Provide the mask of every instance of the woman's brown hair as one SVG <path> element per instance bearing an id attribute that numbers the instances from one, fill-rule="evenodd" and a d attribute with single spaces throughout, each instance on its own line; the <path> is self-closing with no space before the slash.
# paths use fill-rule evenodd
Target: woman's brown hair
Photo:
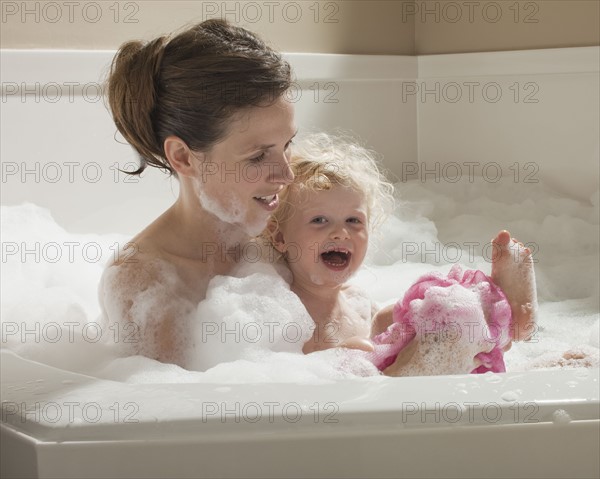
<path id="1" fill-rule="evenodd" d="M 288 63 L 254 34 L 242 28 L 233 26 L 224 20 L 212 19 L 198 24 L 170 39 L 161 37 L 147 43 L 133 41 L 123 44 L 113 60 L 108 81 L 108 100 L 114 121 L 119 131 L 140 155 L 140 168 L 130 174 L 139 175 L 148 165 L 175 173 L 164 156 L 163 143 L 170 134 L 181 138 L 192 150 L 207 151 L 225 136 L 230 117 L 240 109 L 274 103 L 291 85 L 291 71 Z"/>

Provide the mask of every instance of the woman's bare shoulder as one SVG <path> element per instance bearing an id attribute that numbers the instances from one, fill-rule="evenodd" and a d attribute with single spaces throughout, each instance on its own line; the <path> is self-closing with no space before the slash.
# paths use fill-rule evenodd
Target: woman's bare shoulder
<path id="1" fill-rule="evenodd" d="M 100 292 L 108 292 L 131 296 L 136 293 L 142 292 L 154 285 L 159 283 L 166 289 L 177 282 L 177 273 L 175 267 L 167 261 L 157 248 L 150 242 L 136 237 L 132 240 L 122 245 L 116 257 L 108 264 L 103 273 L 100 285 Z"/>

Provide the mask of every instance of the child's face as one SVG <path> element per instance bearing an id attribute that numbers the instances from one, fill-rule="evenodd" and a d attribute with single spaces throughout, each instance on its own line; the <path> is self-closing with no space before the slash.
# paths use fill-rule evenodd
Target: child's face
<path id="1" fill-rule="evenodd" d="M 323 191 L 305 191 L 299 192 L 292 186 L 288 198 L 292 205 L 291 218 L 280 226 L 280 230 L 276 238 L 276 248 L 281 252 L 287 252 L 287 262 L 294 276 L 294 284 L 338 286 L 346 282 L 360 267 L 366 254 L 368 242 L 368 210 L 364 194 L 345 186 L 335 185 L 332 189 Z"/>

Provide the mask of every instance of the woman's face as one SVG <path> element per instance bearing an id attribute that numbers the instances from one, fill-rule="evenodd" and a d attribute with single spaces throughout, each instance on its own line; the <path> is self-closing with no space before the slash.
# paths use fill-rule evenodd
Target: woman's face
<path id="1" fill-rule="evenodd" d="M 260 234 L 266 226 L 269 216 L 279 203 L 279 193 L 295 178 L 289 167 L 291 141 L 296 133 L 293 105 L 280 96 L 278 101 L 268 106 L 249 108 L 235 114 L 229 126 L 225 139 L 211 148 L 198 163 L 198 170 L 194 183 L 196 192 L 203 208 L 226 223 L 240 225 L 251 237 Z"/>

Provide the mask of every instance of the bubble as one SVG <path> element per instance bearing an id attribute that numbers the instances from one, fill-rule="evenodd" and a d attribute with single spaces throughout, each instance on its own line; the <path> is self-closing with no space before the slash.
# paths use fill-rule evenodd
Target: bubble
<path id="1" fill-rule="evenodd" d="M 221 363 L 245 359 L 255 351 L 260 350 L 301 354 L 303 345 L 311 338 L 314 330 L 314 322 L 297 296 L 291 292 L 289 284 L 277 272 L 274 268 L 266 267 L 262 271 L 243 277 L 216 276 L 209 284 L 205 300 L 199 303 L 195 316 L 194 349 L 189 352 L 186 364 L 190 369 L 205 371 Z"/>
<path id="2" fill-rule="evenodd" d="M 516 391 L 507 391 L 503 393 L 502 392 L 501 399 L 508 402 L 514 402 L 518 400 L 520 396 L 520 394 Z"/>
<path id="3" fill-rule="evenodd" d="M 206 192 L 204 187 L 200 184 L 196 189 L 200 203 L 205 210 L 216 218 L 225 223 L 238 226 L 250 236 L 253 237 L 259 235 L 267 225 L 268 213 L 264 212 L 259 213 L 259 206 L 251 204 L 255 200 L 249 199 L 244 203 L 241 198 L 237 197 L 234 189 L 221 189 L 219 198 L 212 197 Z M 249 209 L 256 208 L 257 212 L 256 217 L 252 218 L 249 215 Z M 226 240 L 227 236 L 223 236 L 222 240 Z"/>
<path id="4" fill-rule="evenodd" d="M 484 375 L 485 380 L 489 383 L 496 384 L 502 382 L 503 380 L 501 376 L 497 374 L 490 372 L 486 372 Z"/>
<path id="5" fill-rule="evenodd" d="M 563 409 L 559 409 L 555 411 L 554 411 L 552 415 L 552 421 L 556 424 L 567 424 L 571 422 L 572 420 L 569 414 Z"/>

